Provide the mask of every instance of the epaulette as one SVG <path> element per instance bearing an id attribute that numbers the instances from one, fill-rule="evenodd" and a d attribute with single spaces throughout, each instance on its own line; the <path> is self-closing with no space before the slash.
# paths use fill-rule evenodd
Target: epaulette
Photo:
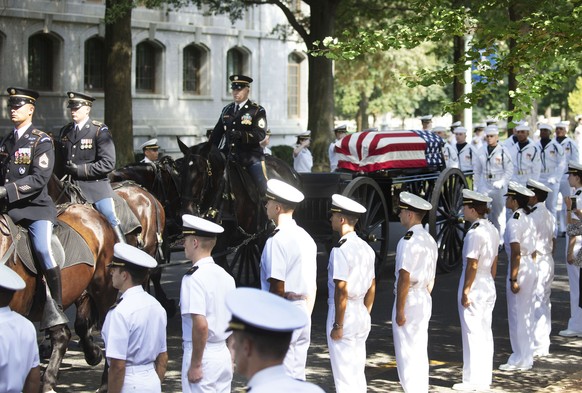
<path id="1" fill-rule="evenodd" d="M 515 212 L 513 216 L 514 219 L 519 219 L 520 215 L 520 214 L 519 212 Z"/>
<path id="2" fill-rule="evenodd" d="M 270 233 L 269 237 L 272 237 L 276 235 L 279 231 L 278 227 L 277 229 L 273 230 L 271 234 Z"/>
<path id="3" fill-rule="evenodd" d="M 99 127 L 103 126 L 103 123 L 96 120 L 92 120 L 92 124 Z"/>
<path id="4" fill-rule="evenodd" d="M 470 230 L 473 229 L 477 228 L 480 224 L 477 222 L 475 222 L 470 228 Z"/>
<path id="5" fill-rule="evenodd" d="M 338 248 L 342 246 L 346 241 L 346 239 L 340 239 L 340 240 L 334 247 Z"/>
<path id="6" fill-rule="evenodd" d="M 577 193 L 573 194 L 577 196 L 580 195 L 582 192 L 582 190 L 579 190 L 575 192 Z"/>
<path id="7" fill-rule="evenodd" d="M 199 267 L 195 265 L 196 266 L 193 266 L 189 269 L 188 270 L 185 274 L 186 275 L 191 275 L 198 270 Z"/>
<path id="8" fill-rule="evenodd" d="M 537 209 L 537 205 L 536 207 L 531 208 L 531 212 L 535 211 Z"/>
<path id="9" fill-rule="evenodd" d="M 408 240 L 412 237 L 414 232 L 413 231 L 410 231 L 406 232 L 406 233 L 403 238 L 404 240 Z"/>
<path id="10" fill-rule="evenodd" d="M 36 129 L 34 129 L 30 132 L 34 135 L 38 137 L 38 142 L 36 143 L 40 143 L 50 141 L 52 144 L 52 139 L 46 132 Z"/>

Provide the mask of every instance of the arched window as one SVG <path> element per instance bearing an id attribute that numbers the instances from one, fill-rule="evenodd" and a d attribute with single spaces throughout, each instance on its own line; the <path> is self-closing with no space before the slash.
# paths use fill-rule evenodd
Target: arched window
<path id="1" fill-rule="evenodd" d="M 305 59 L 297 53 L 293 52 L 288 57 L 288 93 L 287 102 L 288 118 L 295 118 L 300 117 L 300 102 L 301 68 L 300 63 Z"/>
<path id="2" fill-rule="evenodd" d="M 53 78 L 54 66 L 56 55 L 57 46 L 54 40 L 48 34 L 38 33 L 30 37 L 28 41 L 28 87 L 32 89 L 44 91 L 53 91 Z"/>
<path id="3" fill-rule="evenodd" d="M 229 76 L 237 74 L 248 74 L 248 65 L 247 67 L 248 59 L 249 55 L 242 50 L 238 48 L 231 48 L 227 53 L 227 71 L 226 79 L 227 81 Z M 230 84 L 227 84 L 227 92 L 230 92 Z"/>
<path id="4" fill-rule="evenodd" d="M 185 46 L 183 53 L 183 92 L 185 93 L 199 95 L 201 94 L 201 76 L 203 55 L 204 55 L 201 49 L 194 45 Z"/>
<path id="5" fill-rule="evenodd" d="M 136 92 L 145 92 L 156 93 L 160 87 L 158 82 L 161 77 L 157 75 L 160 69 L 161 71 L 161 58 L 162 52 L 160 48 L 153 43 L 148 41 L 144 41 L 137 45 L 136 50 Z"/>
<path id="6" fill-rule="evenodd" d="M 85 42 L 84 61 L 84 84 L 85 90 L 89 91 L 93 90 L 102 91 L 104 87 L 106 60 L 105 46 L 104 39 L 100 37 L 92 37 Z"/>

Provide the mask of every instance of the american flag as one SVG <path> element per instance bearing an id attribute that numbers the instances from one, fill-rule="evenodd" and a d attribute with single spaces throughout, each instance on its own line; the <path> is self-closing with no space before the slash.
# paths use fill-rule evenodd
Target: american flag
<path id="1" fill-rule="evenodd" d="M 437 135 L 430 131 L 410 130 L 374 132 L 361 132 L 348 135 L 336 142 L 335 150 L 338 155 L 338 167 L 359 172 L 371 172 L 388 169 L 423 168 L 430 166 L 444 166 L 442 152 L 443 140 Z"/>

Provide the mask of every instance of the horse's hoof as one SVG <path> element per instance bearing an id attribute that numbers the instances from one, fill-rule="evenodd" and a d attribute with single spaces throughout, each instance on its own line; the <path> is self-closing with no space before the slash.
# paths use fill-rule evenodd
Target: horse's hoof
<path id="1" fill-rule="evenodd" d="M 101 349 L 100 348 L 96 348 L 90 355 L 90 356 L 85 355 L 85 359 L 88 365 L 93 366 L 100 364 L 103 358 Z"/>

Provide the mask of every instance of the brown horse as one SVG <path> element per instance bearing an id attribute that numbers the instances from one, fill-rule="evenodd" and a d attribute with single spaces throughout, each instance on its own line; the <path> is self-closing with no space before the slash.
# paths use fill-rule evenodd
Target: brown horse
<path id="1" fill-rule="evenodd" d="M 125 200 L 132 211 L 139 220 L 142 229 L 140 234 L 128 234 L 126 237 L 127 242 L 132 245 L 138 247 L 156 259 L 160 263 L 163 259 L 163 255 L 162 246 L 163 242 L 162 235 L 164 231 L 165 223 L 165 212 L 160 202 L 147 190 L 136 183 L 132 182 L 124 182 L 120 183 L 113 183 L 112 186 L 116 194 Z M 159 266 L 151 271 L 150 276 L 151 281 L 154 287 L 155 296 L 167 312 L 168 317 L 172 317 L 176 312 L 176 307 L 174 299 L 168 299 L 161 285 L 161 278 L 162 268 Z"/>
<path id="2" fill-rule="evenodd" d="M 74 326 L 88 364 L 97 365 L 102 359 L 102 350 L 92 341 L 91 332 L 94 325 L 101 326 L 108 310 L 117 298 L 117 290 L 113 288 L 106 267 L 112 258 L 115 236 L 111 227 L 104 217 L 88 205 L 72 204 L 57 218 L 78 232 L 89 246 L 94 259 L 94 266 L 81 263 L 62 269 L 63 297 L 63 305 L 65 309 L 75 303 L 77 310 Z M 0 216 L 0 255 L 5 255 L 7 259 L 6 264 L 20 275 L 26 283 L 25 290 L 16 292 L 10 304 L 11 308 L 34 321 L 40 320 L 46 296 L 44 286 L 36 275 L 35 276 L 25 267 L 12 246 L 12 240 L 5 216 Z M 43 392 L 53 391 L 56 384 L 59 368 L 67 348 L 71 335 L 70 329 L 65 325 L 49 330 L 52 347 L 52 353 L 43 378 Z"/>

